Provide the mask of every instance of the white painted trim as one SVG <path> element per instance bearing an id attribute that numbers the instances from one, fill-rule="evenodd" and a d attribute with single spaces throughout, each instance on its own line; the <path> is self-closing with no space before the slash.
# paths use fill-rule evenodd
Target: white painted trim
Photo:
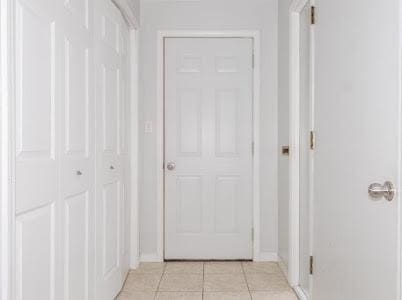
<path id="1" fill-rule="evenodd" d="M 131 7 L 128 0 L 112 0 L 113 3 L 118 7 L 128 24 L 131 30 L 132 29 L 138 29 L 140 26 L 140 20 L 136 17 L 135 13 Z"/>
<path id="2" fill-rule="evenodd" d="M 160 258 L 159 255 L 155 254 L 141 254 L 140 258 L 140 262 L 161 262 L 164 260 Z"/>
<path id="3" fill-rule="evenodd" d="M 139 114 L 138 107 L 139 109 L 138 100 L 139 100 L 138 93 L 139 88 L 138 67 L 138 48 L 139 38 L 138 39 L 139 31 L 134 29 L 130 31 L 130 62 L 131 66 L 130 77 L 131 83 L 130 87 L 131 101 L 131 155 L 130 159 L 131 165 L 130 169 L 131 169 L 131 218 L 130 222 L 131 226 L 130 235 L 131 235 L 130 242 L 130 268 L 133 269 L 137 268 L 140 260 L 139 255 L 139 193 L 138 188 L 139 176 L 138 172 L 139 160 Z"/>
<path id="4" fill-rule="evenodd" d="M 398 299 L 402 300 L 402 235 L 402 210 L 401 197 L 399 194 L 398 204 L 397 202 L 398 210 L 398 216 L 397 247 L 398 259 L 399 259 L 397 271 L 398 289 Z M 402 115 L 402 66 L 402 40 L 401 36 L 402 30 L 402 0 L 400 0 L 399 11 L 399 38 L 398 42 L 399 50 L 399 62 L 398 60 L 399 70 L 398 75 L 399 89 L 398 94 L 399 92 L 399 116 Z M 399 129 L 399 141 L 398 148 L 399 146 L 398 160 L 398 164 L 399 168 L 398 173 L 397 192 L 402 190 L 402 121 L 400 118 Z"/>
<path id="5" fill-rule="evenodd" d="M 15 21 L 15 1 L 11 0 L 0 0 L 0 86 L 0 156 L 0 215 L 0 300 L 14 299 L 12 283 L 14 254 L 13 242 L 15 229 L 14 224 L 14 192 L 14 168 L 13 147 L 14 139 L 12 121 L 13 111 L 15 103 L 15 95 L 13 87 L 14 83 L 14 63 L 15 59 L 13 50 L 14 46 L 14 30 L 13 25 Z"/>
<path id="6" fill-rule="evenodd" d="M 164 81 L 164 39 L 168 37 L 225 37 L 252 38 L 254 41 L 254 52 L 255 66 L 253 76 L 253 131 L 255 147 L 253 163 L 253 222 L 254 230 L 253 253 L 253 259 L 258 261 L 260 258 L 260 198 L 260 31 L 255 31 L 243 30 L 235 31 L 231 30 L 227 31 L 218 30 L 214 31 L 173 30 L 171 31 L 159 31 L 157 34 L 157 93 L 156 140 L 157 150 L 156 164 L 157 180 L 157 254 L 160 260 L 164 260 L 164 172 L 163 168 L 164 158 Z"/>
<path id="7" fill-rule="evenodd" d="M 299 93 L 300 87 L 299 83 L 300 77 L 299 41 L 300 31 L 299 25 L 300 23 L 300 14 L 304 7 L 308 4 L 309 0 L 294 0 L 291 5 L 289 10 L 290 22 L 290 88 L 290 122 L 289 126 L 290 130 L 290 146 L 289 169 L 289 176 L 290 180 L 289 189 L 289 250 L 288 279 L 291 286 L 297 288 L 299 285 L 299 260 L 300 251 L 299 246 L 300 242 L 299 229 L 300 219 L 299 215 L 300 211 L 299 200 L 299 157 L 300 147 L 299 143 L 300 127 L 300 97 Z M 311 27 L 311 49 L 314 50 L 313 43 L 314 38 L 313 27 Z M 311 53 L 311 70 L 314 70 L 313 65 L 313 56 L 315 52 Z M 310 232 L 310 252 L 312 248 L 312 241 L 313 237 L 312 232 Z M 310 276 L 310 288 L 312 285 L 312 279 Z M 311 101 L 314 101 L 313 92 Z M 309 1 L 313 6 L 313 0 Z M 312 83 L 312 91 L 315 90 Z M 312 220 L 312 215 L 310 211 L 310 217 Z M 311 124 L 313 129 L 314 124 Z"/>
<path id="8" fill-rule="evenodd" d="M 300 286 L 295 286 L 297 287 L 293 287 L 294 290 L 299 299 L 300 300 L 309 300 L 309 298 L 304 292 Z"/>

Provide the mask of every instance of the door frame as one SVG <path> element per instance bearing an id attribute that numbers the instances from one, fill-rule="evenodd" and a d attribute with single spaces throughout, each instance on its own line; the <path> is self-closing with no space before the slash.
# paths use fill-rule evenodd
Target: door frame
<path id="1" fill-rule="evenodd" d="M 15 59 L 14 50 L 15 39 L 14 39 L 15 3 L 11 0 L 0 0 L 0 84 L 1 88 L 0 93 L 0 176 L 0 300 L 12 299 L 13 284 L 12 280 L 14 269 L 13 263 L 14 251 L 15 222 L 14 209 L 15 204 L 14 197 L 14 147 L 15 141 L 13 132 L 14 128 L 13 123 L 13 115 L 15 103 L 14 70 L 15 70 L 14 63 Z"/>
<path id="2" fill-rule="evenodd" d="M 291 4 L 289 11 L 290 31 L 290 56 L 289 60 L 290 64 L 290 86 L 289 125 L 290 143 L 289 166 L 289 267 L 288 278 L 290 285 L 294 288 L 300 299 L 305 300 L 309 299 L 308 295 L 305 294 L 299 284 L 300 242 L 300 219 L 299 178 L 300 160 L 299 156 L 300 150 L 300 65 L 300 14 L 309 1 L 312 6 L 315 0 L 294 0 Z M 314 125 L 314 30 L 314 26 L 310 26 L 310 84 L 311 94 L 310 103 L 311 107 L 310 112 L 310 120 L 311 128 L 313 131 Z M 309 201 L 310 205 L 309 211 L 310 233 L 310 254 L 312 257 L 313 241 L 313 196 L 311 193 Z M 313 177 L 313 173 L 314 155 L 311 151 L 310 162 L 311 179 Z M 310 275 L 310 299 L 312 294 L 312 276 Z"/>
<path id="3" fill-rule="evenodd" d="M 254 145 L 253 168 L 253 226 L 254 230 L 253 249 L 253 260 L 258 261 L 263 259 L 266 260 L 266 256 L 262 257 L 260 246 L 260 149 L 260 118 L 259 114 L 260 100 L 260 32 L 257 30 L 231 30 L 227 31 L 217 30 L 163 30 L 157 32 L 157 93 L 156 140 L 157 150 L 156 158 L 157 188 L 157 252 L 155 257 L 148 259 L 154 261 L 164 261 L 164 80 L 165 76 L 164 71 L 165 56 L 164 47 L 164 42 L 166 38 L 252 38 L 254 42 L 254 58 L 253 81 L 253 137 Z M 270 260 L 277 260 L 273 256 Z"/>

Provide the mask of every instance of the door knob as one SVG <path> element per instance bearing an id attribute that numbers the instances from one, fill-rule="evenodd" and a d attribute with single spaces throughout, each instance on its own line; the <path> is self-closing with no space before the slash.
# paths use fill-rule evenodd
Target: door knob
<path id="1" fill-rule="evenodd" d="M 176 167 L 176 164 L 173 162 L 168 162 L 167 164 L 167 168 L 169 171 L 173 171 Z"/>
<path id="2" fill-rule="evenodd" d="M 379 199 L 383 197 L 387 200 L 391 201 L 394 199 L 396 191 L 394 186 L 391 182 L 387 181 L 382 185 L 378 183 L 371 184 L 368 189 L 368 192 L 371 197 L 375 199 Z"/>

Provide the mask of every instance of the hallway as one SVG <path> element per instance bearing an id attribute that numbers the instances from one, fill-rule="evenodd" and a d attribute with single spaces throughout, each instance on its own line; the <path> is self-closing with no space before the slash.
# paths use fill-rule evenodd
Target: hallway
<path id="1" fill-rule="evenodd" d="M 258 300 L 293 300 L 297 299 L 288 284 L 277 263 L 267 262 L 170 262 L 166 263 L 142 263 L 138 269 L 130 272 L 122 291 L 117 300 L 136 300 L 165 299 L 199 300 L 203 299 L 212 300 L 245 300 L 249 299 Z"/>
<path id="2" fill-rule="evenodd" d="M 402 0 L 375 1 L 353 0 L 0 0 L 0 300 L 305 300 L 402 300 Z"/>

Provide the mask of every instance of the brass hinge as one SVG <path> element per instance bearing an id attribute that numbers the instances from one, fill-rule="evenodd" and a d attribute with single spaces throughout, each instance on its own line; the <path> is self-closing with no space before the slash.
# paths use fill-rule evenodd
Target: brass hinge
<path id="1" fill-rule="evenodd" d="M 315 149 L 315 133 L 314 131 L 310 131 L 310 149 L 313 150 Z"/>
<path id="2" fill-rule="evenodd" d="M 313 256 L 310 256 L 310 260 L 309 265 L 310 263 L 309 270 L 309 274 L 312 275 L 313 275 L 313 265 L 314 261 Z"/>
<path id="3" fill-rule="evenodd" d="M 317 24 L 316 23 L 316 13 L 315 6 L 311 6 L 311 25 Z"/>

